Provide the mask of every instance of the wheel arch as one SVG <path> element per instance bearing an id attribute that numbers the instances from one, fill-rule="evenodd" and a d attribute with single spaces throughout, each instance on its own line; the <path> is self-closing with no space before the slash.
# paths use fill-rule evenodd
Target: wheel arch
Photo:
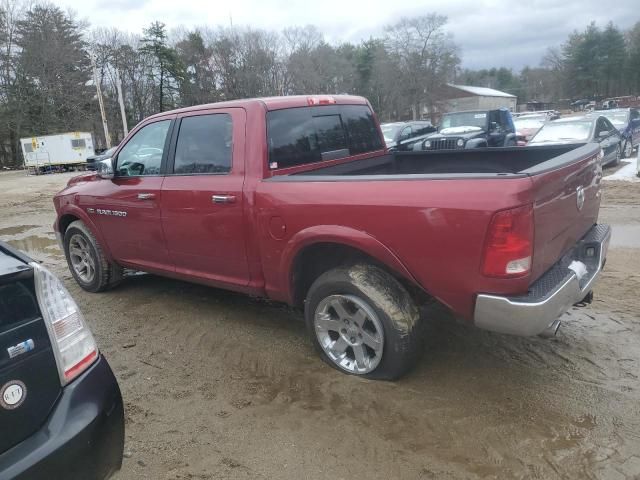
<path id="1" fill-rule="evenodd" d="M 65 210 L 59 217 L 57 221 L 57 229 L 60 234 L 62 239 L 64 239 L 64 234 L 71 223 L 78 220 L 82 221 L 100 243 L 100 245 L 107 258 L 111 260 L 112 258 L 110 250 L 103 237 L 99 229 L 86 212 L 77 207 L 72 207 Z"/>
<path id="2" fill-rule="evenodd" d="M 379 266 L 400 280 L 409 290 L 413 294 L 427 296 L 411 273 L 396 255 L 381 242 L 364 232 L 341 226 L 323 227 L 316 227 L 300 232 L 292 238 L 283 256 L 281 272 L 286 276 L 282 281 L 287 290 L 289 303 L 295 306 L 302 306 L 307 293 L 313 282 L 321 275 L 327 271 L 338 266 L 360 262 L 366 262 Z"/>

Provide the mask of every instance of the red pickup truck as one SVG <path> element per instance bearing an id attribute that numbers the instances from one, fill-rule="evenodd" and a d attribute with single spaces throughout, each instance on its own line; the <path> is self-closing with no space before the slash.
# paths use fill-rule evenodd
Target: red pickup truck
<path id="1" fill-rule="evenodd" d="M 75 176 L 54 199 L 57 217 L 54 227 L 73 275 L 82 288 L 97 293 L 121 282 L 125 267 L 265 297 L 303 308 L 311 339 L 324 360 L 342 371 L 374 378 L 395 379 L 411 367 L 421 349 L 420 305 L 436 299 L 462 318 L 482 328 L 517 335 L 555 333 L 559 318 L 571 305 L 590 299 L 593 283 L 605 263 L 610 227 L 597 224 L 602 173 L 600 146 L 592 144 L 523 148 L 499 148 L 440 151 L 387 152 L 373 111 L 365 99 L 352 96 L 298 96 L 243 100 L 191 107 L 155 115 L 141 122 L 120 145 L 112 160 L 112 171 Z"/>

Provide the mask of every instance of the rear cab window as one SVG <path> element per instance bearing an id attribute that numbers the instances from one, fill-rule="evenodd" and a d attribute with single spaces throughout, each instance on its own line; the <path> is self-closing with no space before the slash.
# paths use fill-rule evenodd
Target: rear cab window
<path id="1" fill-rule="evenodd" d="M 270 111 L 267 115 L 267 131 L 269 151 L 269 169 L 274 170 L 345 158 L 351 156 L 383 149 L 383 144 L 377 126 L 370 108 L 365 105 L 331 105 L 293 108 Z"/>
<path id="2" fill-rule="evenodd" d="M 208 114 L 185 117 L 181 119 L 176 145 L 173 169 L 171 173 L 179 175 L 202 174 L 224 174 L 230 172 L 232 163 L 232 143 L 233 127 L 231 115 L 224 113 L 218 114 Z"/>

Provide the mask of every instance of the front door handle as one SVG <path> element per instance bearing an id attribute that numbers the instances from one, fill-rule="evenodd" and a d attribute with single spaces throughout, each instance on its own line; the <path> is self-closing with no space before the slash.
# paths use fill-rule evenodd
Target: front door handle
<path id="1" fill-rule="evenodd" d="M 233 203 L 236 201 L 236 197 L 233 195 L 212 195 L 211 199 L 213 203 L 218 204 L 226 204 Z"/>
<path id="2" fill-rule="evenodd" d="M 137 196 L 138 199 L 143 200 L 155 199 L 155 194 L 153 193 L 141 193 L 137 194 Z"/>

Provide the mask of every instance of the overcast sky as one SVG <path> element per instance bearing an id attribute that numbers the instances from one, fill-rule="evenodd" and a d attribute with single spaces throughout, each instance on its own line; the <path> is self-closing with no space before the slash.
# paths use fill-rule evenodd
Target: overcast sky
<path id="1" fill-rule="evenodd" d="M 153 20 L 163 21 L 170 29 L 182 25 L 190 27 L 201 25 L 246 25 L 265 29 L 280 30 L 288 26 L 314 24 L 325 34 L 325 38 L 331 42 L 348 41 L 357 42 L 372 35 L 381 35 L 384 26 L 403 16 L 412 16 L 435 12 L 449 16 L 448 29 L 460 46 L 464 67 L 478 68 L 504 65 L 518 69 L 525 65 L 537 66 L 547 47 L 561 44 L 573 29 L 583 29 L 591 20 L 602 26 L 611 21 L 625 29 L 640 19 L 640 0 L 354 0 L 203 0 L 57 0 L 58 5 L 70 8 L 93 25 L 112 26 L 138 33 Z"/>

